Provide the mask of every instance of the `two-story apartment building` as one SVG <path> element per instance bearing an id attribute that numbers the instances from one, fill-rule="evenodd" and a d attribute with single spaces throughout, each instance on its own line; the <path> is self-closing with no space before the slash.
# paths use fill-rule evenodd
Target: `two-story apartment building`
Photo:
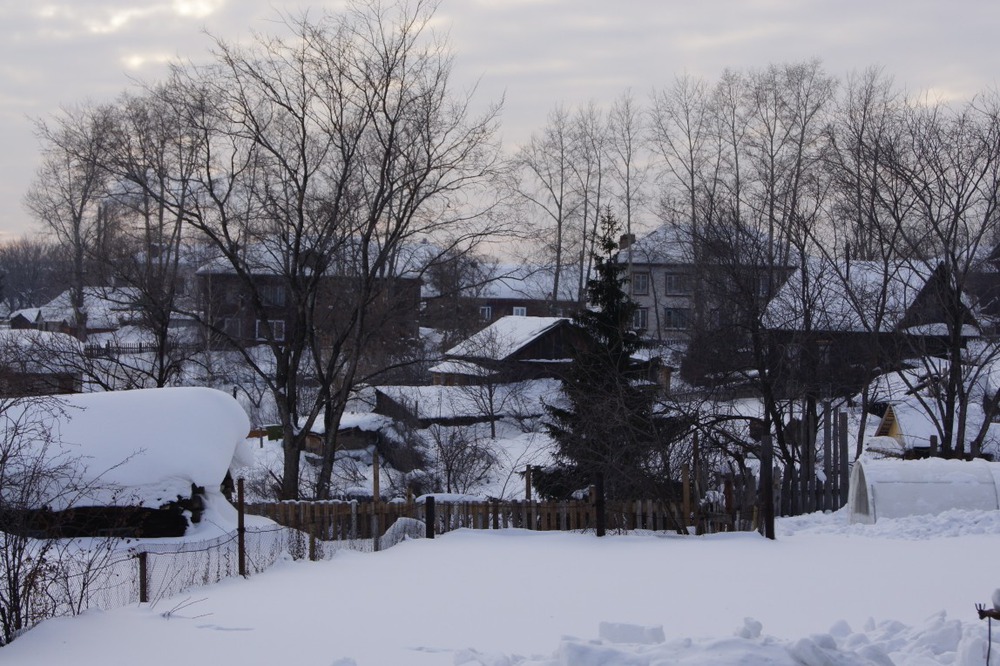
<path id="1" fill-rule="evenodd" d="M 299 311 L 303 306 L 311 309 L 310 323 L 320 334 L 320 340 L 348 323 L 352 313 L 361 308 L 358 299 L 364 297 L 359 282 L 362 278 L 347 271 L 330 270 L 320 277 L 317 288 L 311 290 L 309 304 L 300 303 L 293 290 L 295 286 L 290 278 L 267 261 L 247 262 L 251 269 L 252 287 L 244 276 L 238 275 L 229 260 L 219 259 L 202 266 L 197 272 L 200 288 L 202 317 L 208 325 L 210 343 L 214 346 L 253 346 L 271 340 L 281 343 L 294 336 L 293 326 L 302 321 Z M 414 273 L 402 272 L 374 279 L 374 286 L 363 308 L 373 343 L 414 338 L 418 335 L 421 279 Z"/>
<path id="2" fill-rule="evenodd" d="M 644 333 L 647 338 L 661 342 L 683 341 L 687 339 L 695 308 L 694 273 L 690 239 L 679 228 L 664 225 L 636 241 L 633 236 L 623 236 L 620 243 L 619 261 L 627 264 L 628 287 L 631 297 L 638 307 L 634 315 L 633 328 Z"/>

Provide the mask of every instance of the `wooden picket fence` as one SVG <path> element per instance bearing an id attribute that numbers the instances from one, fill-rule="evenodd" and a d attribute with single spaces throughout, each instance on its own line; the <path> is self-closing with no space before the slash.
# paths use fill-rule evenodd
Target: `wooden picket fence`
<path id="1" fill-rule="evenodd" d="M 422 502 L 329 501 L 293 501 L 247 504 L 247 513 L 268 517 L 280 524 L 300 530 L 322 540 L 368 539 L 381 534 L 399 518 L 405 517 L 427 522 L 427 502 Z M 596 511 L 591 501 L 504 501 L 494 500 L 451 502 L 437 499 L 433 513 L 433 530 L 436 535 L 459 529 L 496 529 L 517 528 L 542 531 L 568 531 L 594 529 L 596 522 Z M 679 531 L 683 522 L 682 504 L 655 500 L 607 501 L 605 513 L 609 532 L 640 529 L 660 531 Z M 720 512 L 708 515 L 700 531 L 729 531 L 734 528 L 731 516 Z"/>

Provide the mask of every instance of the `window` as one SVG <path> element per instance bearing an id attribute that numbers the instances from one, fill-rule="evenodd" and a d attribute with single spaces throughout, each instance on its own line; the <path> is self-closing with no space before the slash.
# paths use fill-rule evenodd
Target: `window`
<path id="1" fill-rule="evenodd" d="M 228 337 L 234 339 L 239 339 L 241 336 L 241 320 L 238 318 L 224 318 L 222 327 L 224 334 Z"/>
<path id="2" fill-rule="evenodd" d="M 492 319 L 492 310 L 491 306 L 480 306 L 479 310 L 480 318 L 485 321 Z"/>
<path id="3" fill-rule="evenodd" d="M 515 316 L 526 316 L 527 314 L 526 307 L 514 306 L 511 313 Z"/>
<path id="4" fill-rule="evenodd" d="M 689 309 L 683 308 L 664 308 L 663 329 L 686 330 L 689 326 Z"/>
<path id="5" fill-rule="evenodd" d="M 634 295 L 649 295 L 649 273 L 645 272 L 632 273 L 631 281 L 632 293 Z"/>
<path id="6" fill-rule="evenodd" d="M 828 365 L 831 363 L 831 358 L 832 342 L 829 340 L 819 340 L 817 343 L 817 353 L 819 364 Z"/>
<path id="7" fill-rule="evenodd" d="M 268 339 L 268 329 L 272 333 L 274 341 L 284 341 L 285 337 L 285 322 L 282 320 L 257 320 L 256 325 L 256 336 L 258 340 L 264 340 Z"/>
<path id="8" fill-rule="evenodd" d="M 259 288 L 260 297 L 263 305 L 273 307 L 283 307 L 285 304 L 285 288 L 281 285 L 261 285 Z"/>
<path id="9" fill-rule="evenodd" d="M 645 331 L 648 327 L 648 308 L 637 308 L 633 314 L 632 329 L 639 331 Z"/>
<path id="10" fill-rule="evenodd" d="M 665 294 L 672 295 L 684 295 L 690 293 L 689 276 L 682 273 L 665 273 Z"/>

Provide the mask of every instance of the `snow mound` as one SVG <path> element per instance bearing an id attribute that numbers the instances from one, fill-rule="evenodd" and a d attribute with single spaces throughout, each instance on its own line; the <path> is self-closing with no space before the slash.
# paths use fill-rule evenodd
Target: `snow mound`
<path id="1" fill-rule="evenodd" d="M 416 519 L 405 517 L 400 517 L 387 529 L 381 540 L 381 548 L 388 548 L 408 539 L 413 539 L 424 538 L 426 534 L 426 526 L 424 522 Z"/>
<path id="2" fill-rule="evenodd" d="M 800 534 L 846 535 L 909 540 L 927 540 L 945 537 L 949 538 L 976 535 L 1000 535 L 1000 511 L 951 509 L 935 515 L 923 515 L 894 518 L 884 518 L 873 524 L 850 524 L 849 511 L 845 508 L 831 513 L 816 513 L 776 519 L 776 536 L 780 538 Z"/>

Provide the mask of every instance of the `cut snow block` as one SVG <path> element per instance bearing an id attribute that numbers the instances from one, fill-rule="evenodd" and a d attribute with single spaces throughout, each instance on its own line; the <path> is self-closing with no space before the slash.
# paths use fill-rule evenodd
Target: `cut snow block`
<path id="1" fill-rule="evenodd" d="M 952 509 L 979 510 L 997 510 L 1000 506 L 1000 464 L 982 460 L 962 461 L 961 460 L 932 459 L 857 461 L 852 471 L 848 503 L 851 523 L 871 524 L 882 518 L 897 518 L 914 515 L 933 515 Z"/>
<path id="2" fill-rule="evenodd" d="M 662 626 L 645 626 L 622 623 L 602 622 L 599 625 L 599 637 L 608 642 L 618 644 L 660 644 L 666 640 Z"/>

